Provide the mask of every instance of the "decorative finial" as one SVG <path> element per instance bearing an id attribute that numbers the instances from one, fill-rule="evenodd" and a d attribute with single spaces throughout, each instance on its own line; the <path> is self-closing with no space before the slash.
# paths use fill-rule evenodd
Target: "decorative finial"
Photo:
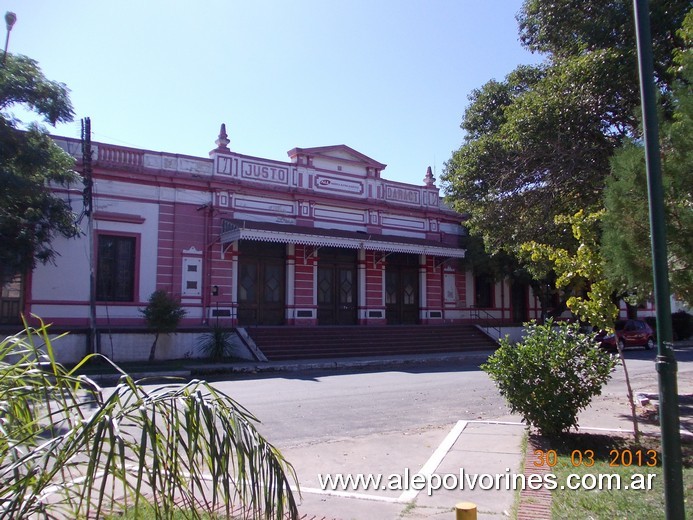
<path id="1" fill-rule="evenodd" d="M 230 141 L 226 132 L 226 128 L 224 123 L 221 124 L 220 132 L 218 138 L 215 142 L 217 144 L 218 150 L 229 150 L 228 145 Z"/>
<path id="2" fill-rule="evenodd" d="M 424 184 L 428 187 L 434 187 L 435 180 L 436 180 L 434 176 L 433 175 L 432 170 L 430 166 L 428 166 L 425 178 L 422 180 L 424 180 Z"/>

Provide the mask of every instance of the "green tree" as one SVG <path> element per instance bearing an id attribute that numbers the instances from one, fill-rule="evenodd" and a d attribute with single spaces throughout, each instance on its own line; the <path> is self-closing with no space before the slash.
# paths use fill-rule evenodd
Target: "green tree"
<path id="1" fill-rule="evenodd" d="M 35 61 L 27 57 L 8 54 L 4 66 L 0 67 L 0 263 L 3 267 L 2 275 L 9 276 L 27 271 L 35 266 L 37 260 L 44 263 L 52 260 L 56 254 L 50 243 L 56 236 L 75 237 L 79 232 L 70 205 L 53 192 L 50 185 L 68 185 L 79 180 L 73 170 L 74 160 L 57 146 L 42 127 L 32 122 L 25 131 L 20 128 L 22 124 L 11 112 L 12 107 L 21 106 L 34 112 L 51 125 L 72 120 L 73 112 L 65 85 L 46 79 Z"/>
<path id="2" fill-rule="evenodd" d="M 161 334 L 168 334 L 174 332 L 178 326 L 182 318 L 186 315 L 186 311 L 181 306 L 180 301 L 173 297 L 163 290 L 156 290 L 150 296 L 147 307 L 139 310 L 147 322 L 148 328 L 154 332 L 155 336 L 150 350 L 149 361 L 153 361 L 155 358 L 157 342 Z"/>
<path id="3" fill-rule="evenodd" d="M 444 177 L 446 194 L 454 208 L 470 216 L 467 223 L 472 233 L 482 237 L 489 251 L 502 249 L 516 254 L 520 244 L 533 240 L 551 243 L 558 247 L 576 247 L 572 237 L 562 232 L 554 217 L 563 214 L 573 214 L 582 209 L 591 212 L 602 208 L 601 196 L 611 157 L 627 136 L 638 136 L 637 111 L 639 100 L 632 9 L 629 2 L 616 0 L 554 1 L 526 0 L 519 16 L 521 42 L 530 50 L 546 54 L 546 61 L 538 67 L 521 66 L 500 82 L 493 80 L 473 92 L 461 126 L 466 132 L 463 144 L 445 165 Z M 670 105 L 672 51 L 684 47 L 676 32 L 690 6 L 687 0 L 652 1 L 655 48 L 659 84 L 664 107 Z"/>
<path id="4" fill-rule="evenodd" d="M 661 150 L 669 261 L 670 289 L 681 299 L 693 305 L 693 183 L 693 94 L 690 89 L 693 82 L 693 10 L 687 16 L 680 34 L 686 46 L 675 55 L 675 71 L 677 78 L 672 87 L 673 118 L 662 121 L 661 136 Z M 631 140 L 618 150 L 611 161 L 611 175 L 607 181 L 604 198 L 607 211 L 604 219 L 603 252 L 606 262 L 606 273 L 613 280 L 623 280 L 634 289 L 641 300 L 648 298 L 653 291 L 648 199 L 643 146 L 640 142 Z"/>
<path id="5" fill-rule="evenodd" d="M 599 240 L 600 236 L 599 227 L 603 212 L 585 214 L 582 210 L 569 217 L 555 217 L 557 225 L 570 226 L 574 238 L 579 245 L 573 252 L 569 250 L 549 244 L 532 241 L 522 244 L 520 250 L 527 260 L 529 268 L 538 276 L 544 276 L 546 272 L 552 271 L 556 273 L 556 287 L 567 291 L 570 295 L 566 302 L 569 309 L 584 321 L 601 329 L 611 329 L 619 311 L 615 303 L 616 286 L 605 276 L 604 260 L 600 251 Z"/>

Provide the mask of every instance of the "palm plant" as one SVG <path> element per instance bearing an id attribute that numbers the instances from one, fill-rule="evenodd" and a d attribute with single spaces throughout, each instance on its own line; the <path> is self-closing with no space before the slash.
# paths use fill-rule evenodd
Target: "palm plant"
<path id="1" fill-rule="evenodd" d="M 122 374 L 116 387 L 106 390 L 78 372 L 88 357 L 71 371 L 56 362 L 47 327 L 42 323 L 38 328 L 26 327 L 24 331 L 0 342 L 0 519 L 47 518 L 101 518 L 142 511 L 157 519 L 186 518 L 198 519 L 217 514 L 226 518 L 298 519 L 297 505 L 290 485 L 297 482 L 293 468 L 276 449 L 259 434 L 254 425 L 257 420 L 248 410 L 204 381 L 179 382 L 173 380 L 160 387 L 145 386 L 114 366 Z"/>
<path id="2" fill-rule="evenodd" d="M 231 355 L 233 348 L 233 338 L 234 334 L 229 330 L 217 324 L 200 336 L 197 342 L 197 346 L 200 351 L 207 356 L 217 361 Z"/>

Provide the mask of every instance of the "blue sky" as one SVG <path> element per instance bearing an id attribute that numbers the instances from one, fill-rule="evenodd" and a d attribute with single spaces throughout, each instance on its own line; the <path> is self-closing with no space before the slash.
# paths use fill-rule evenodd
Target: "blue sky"
<path id="1" fill-rule="evenodd" d="M 388 166 L 382 176 L 392 180 L 420 184 L 429 165 L 439 174 L 452 152 L 462 143 L 463 133 L 459 126 L 470 92 L 492 78 L 501 79 L 519 64 L 539 62 L 541 58 L 520 48 L 516 19 L 522 0 L 252 0 L 178 1 L 10 0 L 3 11 L 14 11 L 19 18 L 11 34 L 9 50 L 35 58 L 48 78 L 65 83 L 70 88 L 77 121 L 50 129 L 52 133 L 79 138 L 81 117 L 90 116 L 94 140 L 141 148 L 206 157 L 217 136 L 220 123 L 225 122 L 234 152 L 285 161 L 291 148 L 345 144 Z"/>

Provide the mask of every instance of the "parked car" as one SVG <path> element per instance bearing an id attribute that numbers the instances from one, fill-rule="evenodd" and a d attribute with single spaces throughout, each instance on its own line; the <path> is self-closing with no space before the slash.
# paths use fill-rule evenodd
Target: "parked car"
<path id="1" fill-rule="evenodd" d="M 600 342 L 600 347 L 610 350 L 617 350 L 619 346 L 620 348 L 637 347 L 643 347 L 648 350 L 654 348 L 655 344 L 655 331 L 643 320 L 638 320 L 631 319 L 627 320 L 620 320 L 615 323 L 615 332 L 610 334 L 603 332 L 597 335 L 596 339 Z"/>

